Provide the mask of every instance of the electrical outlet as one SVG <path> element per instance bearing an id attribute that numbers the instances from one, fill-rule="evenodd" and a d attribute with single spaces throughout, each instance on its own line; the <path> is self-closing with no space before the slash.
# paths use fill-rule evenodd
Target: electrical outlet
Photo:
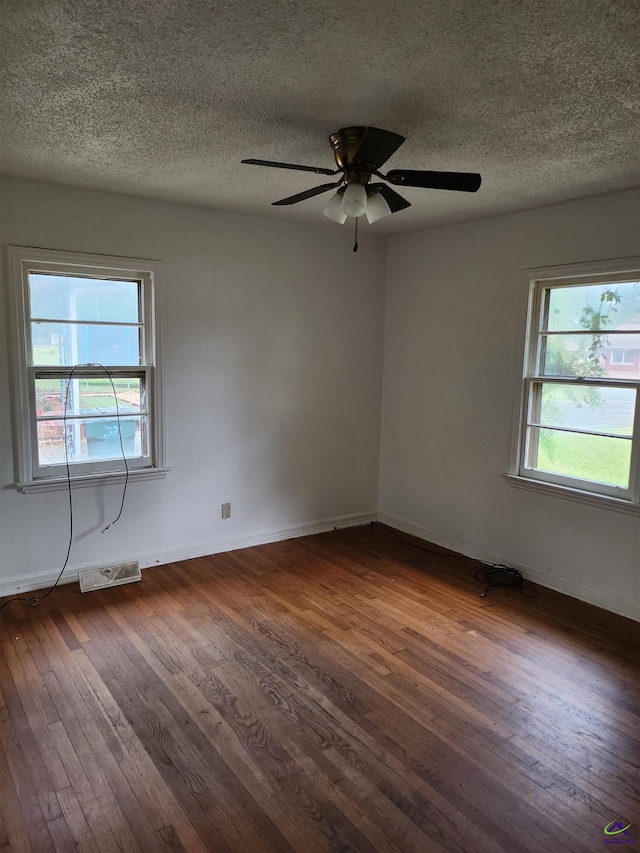
<path id="1" fill-rule="evenodd" d="M 228 502 L 221 505 L 221 515 L 222 519 L 226 519 L 230 518 L 231 512 L 231 504 Z"/>

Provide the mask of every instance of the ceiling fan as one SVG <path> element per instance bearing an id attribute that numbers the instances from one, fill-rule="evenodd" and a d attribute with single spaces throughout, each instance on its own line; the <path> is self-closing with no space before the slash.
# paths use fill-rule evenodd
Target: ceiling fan
<path id="1" fill-rule="evenodd" d="M 291 205 L 333 189 L 338 188 L 323 212 L 328 217 L 341 224 L 349 217 L 357 218 L 365 214 L 370 225 L 383 217 L 409 207 L 410 203 L 397 192 L 385 183 L 371 183 L 372 176 L 397 186 L 476 192 L 481 185 L 481 176 L 476 173 L 442 172 L 410 170 L 391 170 L 385 175 L 378 170 L 397 150 L 406 138 L 396 133 L 372 127 L 357 126 L 340 129 L 330 135 L 329 141 L 332 146 L 337 168 L 333 169 L 246 158 L 241 163 L 311 172 L 323 175 L 341 175 L 339 181 L 323 184 L 272 203 L 276 205 Z"/>

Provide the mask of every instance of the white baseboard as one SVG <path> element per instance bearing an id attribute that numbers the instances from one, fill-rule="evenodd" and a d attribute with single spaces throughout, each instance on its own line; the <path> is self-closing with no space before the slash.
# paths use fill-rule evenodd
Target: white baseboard
<path id="1" fill-rule="evenodd" d="M 124 563 L 137 561 L 141 569 L 188 559 L 216 554 L 273 542 L 326 532 L 338 528 L 345 528 L 364 525 L 377 519 L 377 512 L 339 516 L 305 523 L 266 530 L 252 534 L 224 537 L 214 541 L 168 551 L 116 556 L 96 562 L 68 566 L 60 580 L 60 584 L 76 582 L 80 571 L 102 567 L 108 562 Z M 45 589 L 54 583 L 59 573 L 59 569 L 30 575 L 16 576 L 4 579 L 0 583 L 0 597 L 12 595 L 21 595 L 27 592 Z"/>
<path id="2" fill-rule="evenodd" d="M 630 601 L 600 590 L 595 590 L 574 580 L 488 549 L 453 535 L 432 530 L 384 513 L 371 512 L 341 516 L 261 531 L 256 533 L 221 538 L 214 541 L 168 551 L 114 556 L 113 561 L 120 563 L 137 561 L 141 569 L 278 541 L 326 532 L 336 528 L 345 528 L 364 525 L 376 520 L 421 539 L 481 561 L 505 564 L 518 569 L 528 579 L 543 586 L 640 622 L 640 604 Z M 60 569 L 26 576 L 20 574 L 0 581 L 0 597 L 18 595 L 46 588 L 54 583 Z M 69 566 L 65 571 L 59 583 L 76 582 L 80 571 L 102 567 L 108 561 L 104 559 L 98 562 Z"/>
<path id="3" fill-rule="evenodd" d="M 585 602 L 640 622 L 640 603 L 627 600 L 601 590 L 594 589 L 574 580 L 549 571 L 538 566 L 531 565 L 503 554 L 499 554 L 474 543 L 449 534 L 431 530 L 385 513 L 378 513 L 378 521 L 426 541 L 478 560 L 494 564 L 503 564 L 517 569 L 528 579 L 547 588 L 563 593 Z"/>

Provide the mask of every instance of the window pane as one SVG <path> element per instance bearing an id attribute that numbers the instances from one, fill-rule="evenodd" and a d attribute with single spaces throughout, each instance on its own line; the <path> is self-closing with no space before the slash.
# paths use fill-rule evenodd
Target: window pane
<path id="1" fill-rule="evenodd" d="M 107 414 L 116 413 L 116 404 L 110 379 L 107 375 L 103 377 L 87 378 L 72 378 L 67 397 L 67 379 L 51 377 L 36 379 L 35 383 L 36 397 L 36 417 L 51 416 L 57 414 L 62 414 L 66 404 L 68 416 L 75 415 Z M 120 414 L 139 413 L 144 405 L 143 382 L 138 376 L 130 378 L 113 378 L 118 407 Z"/>
<path id="2" fill-rule="evenodd" d="M 29 281 L 32 318 L 110 322 L 127 322 L 136 323 L 140 322 L 139 307 L 139 282 L 108 280 L 37 273 L 29 273 Z"/>
<path id="3" fill-rule="evenodd" d="M 548 292 L 548 316 L 545 328 L 552 331 L 558 331 L 610 329 L 623 325 L 631 329 L 640 330 L 640 281 L 559 287 L 551 288 Z"/>
<path id="4" fill-rule="evenodd" d="M 108 365 L 137 365 L 141 363 L 140 354 L 140 327 L 100 325 L 68 324 L 69 323 L 32 323 L 32 356 L 34 365 L 67 365 L 93 363 Z"/>
<path id="5" fill-rule="evenodd" d="M 628 489 L 632 441 L 625 439 L 572 433 L 530 427 L 528 431 L 528 450 L 527 467 L 555 474 L 621 487 Z"/>
<path id="6" fill-rule="evenodd" d="M 576 376 L 594 378 L 604 377 L 626 379 L 640 379 L 640 334 L 617 334 L 613 335 L 588 333 L 572 335 L 541 335 L 541 374 L 548 376 Z"/>
<path id="7" fill-rule="evenodd" d="M 536 383 L 534 387 L 540 395 L 539 414 L 532 412 L 530 419 L 545 425 L 565 427 L 596 432 L 604 432 L 631 436 L 633 431 L 636 395 L 635 389 L 627 388 L 600 388 L 581 385 L 563 385 L 551 383 Z"/>
<path id="8" fill-rule="evenodd" d="M 37 426 L 39 465 L 66 465 L 64 438 L 65 434 L 69 463 L 73 464 L 109 460 L 120 460 L 122 465 L 122 450 L 120 442 L 120 431 L 122 436 L 122 445 L 127 458 L 138 458 L 146 454 L 147 418 L 143 416 L 135 417 L 120 417 L 120 429 L 116 416 L 109 418 L 92 419 L 88 418 L 67 422 L 66 428 L 63 420 L 47 421 L 39 421 Z M 120 467 L 114 464 L 114 469 Z"/>

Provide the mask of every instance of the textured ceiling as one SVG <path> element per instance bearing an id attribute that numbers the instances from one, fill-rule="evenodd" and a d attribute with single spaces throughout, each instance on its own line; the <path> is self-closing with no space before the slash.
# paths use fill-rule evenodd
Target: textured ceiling
<path id="1" fill-rule="evenodd" d="M 634 187 L 640 183 L 639 90 L 640 7 L 637 0 L 389 0 L 348 2 L 295 0 L 0 0 L 0 51 L 2 70 L 0 105 L 0 173 L 251 213 L 334 225 L 320 214 L 329 196 L 320 196 L 291 207 L 270 207 L 270 202 L 328 180 L 317 175 L 240 165 L 241 158 L 253 157 L 333 167 L 328 133 L 346 125 L 371 125 L 400 133 L 408 139 L 384 168 L 480 171 L 484 183 L 477 194 L 402 188 L 412 207 L 370 226 L 383 235 Z"/>

